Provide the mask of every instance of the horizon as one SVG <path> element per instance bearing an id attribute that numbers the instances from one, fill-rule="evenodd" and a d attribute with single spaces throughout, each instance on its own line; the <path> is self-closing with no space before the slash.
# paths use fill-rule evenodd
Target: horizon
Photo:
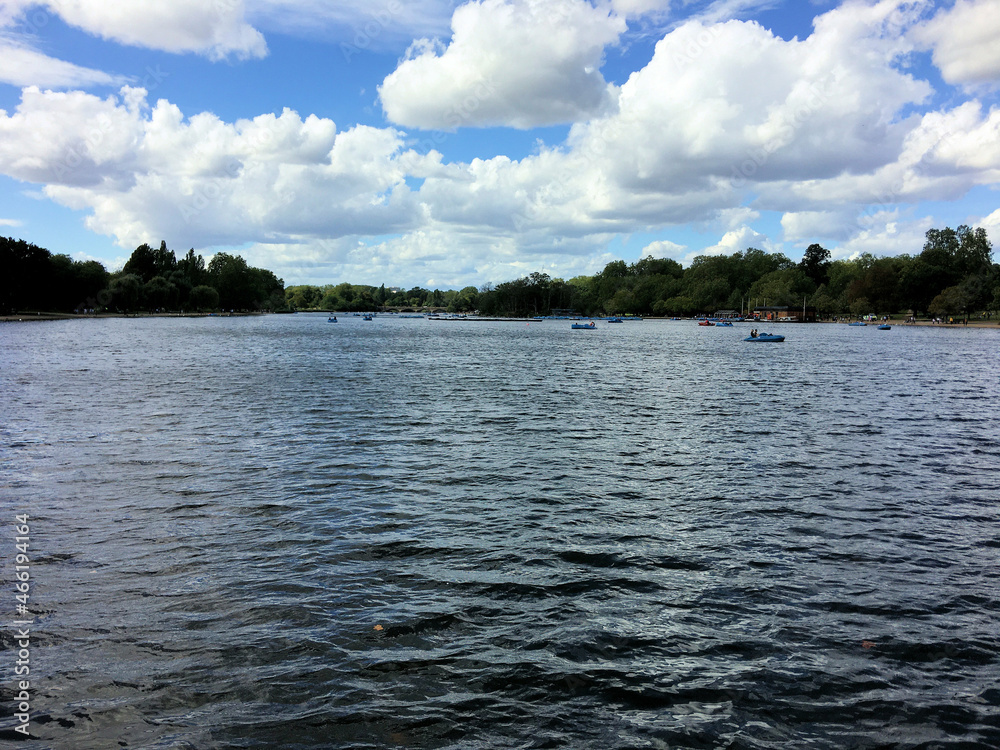
<path id="1" fill-rule="evenodd" d="M 325 8 L 263 0 L 235 0 L 206 9 L 188 2 L 150 9 L 85 2 L 61 8 L 13 0 L 0 13 L 0 232 L 117 271 L 140 244 L 192 247 L 207 259 L 224 251 L 273 272 L 289 286 L 351 284 L 453 289 L 507 281 L 537 272 L 564 279 L 598 274 L 609 262 L 663 256 L 688 266 L 699 255 L 730 255 L 753 247 L 797 261 L 814 242 L 830 250 L 834 260 L 919 253 L 931 227 L 979 226 L 999 238 L 1000 105 L 1000 1 L 951 2 L 734 0 L 693 2 L 676 9 L 668 0 L 510 0 L 347 3 Z"/>

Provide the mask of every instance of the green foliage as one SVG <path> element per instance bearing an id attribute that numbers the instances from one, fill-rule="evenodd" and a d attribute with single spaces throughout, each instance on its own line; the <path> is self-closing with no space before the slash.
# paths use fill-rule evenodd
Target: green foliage
<path id="1" fill-rule="evenodd" d="M 206 285 L 200 285 L 193 288 L 190 293 L 189 300 L 189 307 L 195 311 L 209 311 L 218 309 L 220 297 L 218 291 L 213 287 Z"/>
<path id="2" fill-rule="evenodd" d="M 0 237 L 0 312 L 28 309 L 68 310 L 101 306 L 125 312 L 140 309 L 271 309 L 367 311 L 388 307 L 416 309 L 426 307 L 503 316 L 549 315 L 555 309 L 572 309 L 583 315 L 622 314 L 681 316 L 763 305 L 798 308 L 806 301 L 822 315 L 912 312 L 954 315 L 1000 309 L 1000 267 L 992 263 L 992 248 L 984 229 L 965 227 L 928 230 L 923 250 L 916 256 L 876 257 L 867 252 L 848 260 L 831 260 L 830 252 L 816 243 L 807 248 L 800 263 L 793 263 L 784 255 L 751 248 L 730 255 L 697 256 L 686 270 L 676 260 L 645 257 L 630 265 L 620 259 L 607 264 L 599 274 L 563 280 L 539 271 L 508 282 L 451 290 L 430 290 L 417 286 L 408 290 L 343 283 L 323 286 L 303 285 L 288 288 L 270 271 L 249 266 L 243 257 L 219 252 L 208 265 L 192 248 L 178 261 L 163 241 L 157 250 L 145 244 L 136 248 L 120 274 L 111 275 L 96 261 L 79 262 L 19 240 Z"/>

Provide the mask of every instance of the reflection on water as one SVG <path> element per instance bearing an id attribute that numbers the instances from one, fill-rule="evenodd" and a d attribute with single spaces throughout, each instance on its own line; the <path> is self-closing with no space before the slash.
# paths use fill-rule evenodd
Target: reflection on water
<path id="1" fill-rule="evenodd" d="M 26 511 L 32 518 L 33 741 L 24 747 L 294 748 L 695 748 L 1000 747 L 998 532 L 997 331 L 785 326 L 783 345 L 745 345 L 743 329 L 698 328 L 694 323 L 649 321 L 573 332 L 565 322 L 478 323 L 344 318 L 333 327 L 320 315 L 239 319 L 99 320 L 0 327 L 0 495 L 6 515 Z M 15 648 L 8 628 L 2 642 L 8 671 Z M 0 718 L 3 739 L 15 739 L 10 712 Z"/>

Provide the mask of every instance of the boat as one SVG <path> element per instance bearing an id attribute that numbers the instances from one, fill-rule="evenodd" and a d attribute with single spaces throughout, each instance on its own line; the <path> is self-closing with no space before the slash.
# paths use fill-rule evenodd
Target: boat
<path id="1" fill-rule="evenodd" d="M 863 327 L 868 325 L 865 321 L 854 321 L 849 323 L 849 326 L 858 326 Z"/>
<path id="2" fill-rule="evenodd" d="M 596 329 L 596 324 L 593 322 L 586 324 L 581 324 L 573 323 L 571 326 L 572 329 L 576 329 L 591 330 Z"/>
<path id="3" fill-rule="evenodd" d="M 336 316 L 329 317 L 327 322 L 332 323 L 337 323 L 338 321 Z"/>
<path id="4" fill-rule="evenodd" d="M 884 324 L 877 326 L 878 331 L 879 330 L 891 330 L 891 325 L 887 324 Z"/>
<path id="5" fill-rule="evenodd" d="M 733 327 L 733 323 L 728 321 L 719 321 L 715 323 L 716 327 Z"/>
<path id="6" fill-rule="evenodd" d="M 612 318 L 608 318 L 605 322 L 612 323 L 621 323 L 624 321 L 620 318 L 618 317 L 614 317 Z"/>
<path id="7" fill-rule="evenodd" d="M 363 314 L 363 320 L 366 321 L 371 321 L 373 320 L 373 316 L 369 314 L 365 314 L 364 316 Z"/>
<path id="8" fill-rule="evenodd" d="M 714 322 L 706 320 L 701 320 L 703 321 L 699 321 L 698 325 L 701 326 L 713 326 L 717 325 Z"/>
<path id="9" fill-rule="evenodd" d="M 744 341 L 751 342 L 759 342 L 763 343 L 772 342 L 776 343 L 779 342 L 783 342 L 785 338 L 783 335 L 779 335 L 762 332 L 754 336 L 749 336 L 743 339 Z"/>

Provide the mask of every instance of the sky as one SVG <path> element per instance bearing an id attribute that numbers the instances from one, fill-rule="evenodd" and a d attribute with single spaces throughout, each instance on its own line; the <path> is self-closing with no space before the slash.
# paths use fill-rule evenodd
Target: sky
<path id="1" fill-rule="evenodd" d="M 835 259 L 920 253 L 928 228 L 982 226 L 997 245 L 1000 228 L 1000 0 L 905 1 L 901 0 L 479 0 L 176 0 L 156 4 L 134 0 L 0 0 L 0 232 L 82 260 L 95 259 L 117 271 L 138 245 L 164 242 L 180 256 L 190 248 L 207 257 L 226 251 L 275 272 L 287 285 L 351 283 L 449 289 L 503 282 L 538 272 L 561 278 L 596 274 L 610 261 L 662 257 L 688 264 L 697 256 L 742 252 L 751 246 L 799 260 L 808 246 L 819 242 Z"/>

